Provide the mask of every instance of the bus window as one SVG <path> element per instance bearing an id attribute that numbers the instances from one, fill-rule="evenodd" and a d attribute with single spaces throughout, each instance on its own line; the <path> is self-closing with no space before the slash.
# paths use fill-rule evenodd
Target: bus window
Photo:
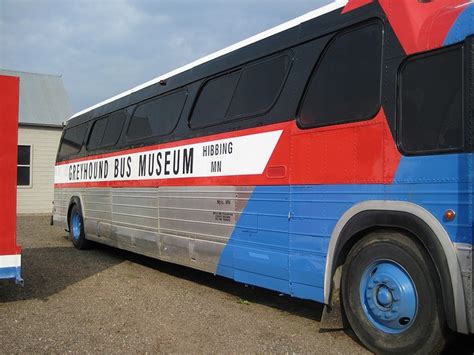
<path id="1" fill-rule="evenodd" d="M 185 89 L 177 92 L 162 96 L 139 105 L 133 114 L 127 133 L 127 140 L 131 141 L 149 137 L 166 135 L 172 132 L 178 121 L 182 111 L 187 95 Z"/>
<path id="2" fill-rule="evenodd" d="M 81 150 L 87 128 L 87 124 L 82 124 L 71 128 L 66 129 L 63 137 L 59 151 L 58 158 L 59 160 L 63 160 L 70 157 L 75 154 L 77 154 Z"/>
<path id="3" fill-rule="evenodd" d="M 245 115 L 246 116 L 257 114 L 265 111 L 269 109 L 277 97 L 288 72 L 290 64 L 290 60 L 288 56 L 284 55 L 264 61 L 262 62 L 245 68 L 242 73 L 236 90 L 233 97 L 227 116 L 232 118 Z"/>
<path id="4" fill-rule="evenodd" d="M 120 137 L 125 119 L 125 111 L 123 110 L 114 113 L 110 115 L 107 124 L 105 131 L 106 132 L 103 138 L 101 143 L 101 147 L 107 147 L 114 146 L 118 141 Z"/>
<path id="5" fill-rule="evenodd" d="M 263 113 L 269 110 L 281 91 L 285 79 L 289 71 L 291 61 L 287 55 L 279 55 L 247 66 L 240 70 L 212 79 L 205 84 L 198 98 L 193 111 L 191 121 L 191 127 L 197 128 L 221 124 L 243 116 L 250 116 Z"/>
<path id="6" fill-rule="evenodd" d="M 338 34 L 331 42 L 323 54 L 310 80 L 299 115 L 299 123 L 305 127 L 312 127 L 337 124 L 369 119 L 378 112 L 381 102 L 381 83 L 383 28 L 379 22 L 373 23 Z"/>
<path id="7" fill-rule="evenodd" d="M 93 150 L 98 148 L 102 145 L 101 144 L 103 138 L 107 123 L 108 117 L 107 117 L 99 119 L 95 122 L 91 130 L 91 131 L 87 145 L 87 150 Z"/>
<path id="8" fill-rule="evenodd" d="M 225 117 L 239 78 L 241 70 L 218 77 L 207 82 L 202 89 L 197 100 L 192 114 L 191 123 L 192 127 L 202 127 L 214 125 L 222 122 Z"/>
<path id="9" fill-rule="evenodd" d="M 458 47 L 435 51 L 431 53 L 412 57 L 403 66 L 400 75 L 400 92 L 399 138 L 402 149 L 406 152 L 413 154 L 454 151 L 463 149 L 463 47 Z"/>

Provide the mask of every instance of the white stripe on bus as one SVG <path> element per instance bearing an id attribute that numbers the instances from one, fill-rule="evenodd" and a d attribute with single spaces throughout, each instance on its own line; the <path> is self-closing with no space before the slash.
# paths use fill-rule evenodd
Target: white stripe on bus
<path id="1" fill-rule="evenodd" d="M 21 263 L 21 255 L 0 255 L 0 268 L 15 267 L 20 267 Z"/>

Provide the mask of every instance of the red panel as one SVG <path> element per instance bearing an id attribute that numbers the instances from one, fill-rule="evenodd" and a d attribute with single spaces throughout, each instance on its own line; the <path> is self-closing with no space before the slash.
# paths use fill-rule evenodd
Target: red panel
<path id="1" fill-rule="evenodd" d="M 411 54 L 436 48 L 441 47 L 448 32 L 457 17 L 463 9 L 462 5 L 469 2 L 466 0 L 439 0 L 423 3 L 413 0 L 379 0 L 381 5 L 404 49 L 407 54 Z"/>
<path id="2" fill-rule="evenodd" d="M 342 14 L 344 14 L 356 9 L 357 9 L 368 4 L 373 3 L 373 0 L 350 0 L 346 6 L 344 8 L 342 12 Z"/>
<path id="3" fill-rule="evenodd" d="M 16 212 L 17 156 L 18 128 L 19 92 L 19 78 L 7 76 L 0 76 L 0 115 L 2 131 L 2 146 L 0 152 L 0 164 L 1 168 L 0 183 L 0 255 L 5 255 L 20 254 L 21 248 L 16 245 Z"/>
<path id="4" fill-rule="evenodd" d="M 301 131 L 292 135 L 291 148 L 292 152 L 291 167 L 291 184 L 375 184 L 392 182 L 401 157 L 397 150 L 388 126 L 383 109 L 375 118 L 369 121 L 316 129 L 308 131 Z"/>

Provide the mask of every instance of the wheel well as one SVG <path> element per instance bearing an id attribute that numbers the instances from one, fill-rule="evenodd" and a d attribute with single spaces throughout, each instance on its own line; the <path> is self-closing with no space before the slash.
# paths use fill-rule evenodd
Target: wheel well
<path id="1" fill-rule="evenodd" d="M 356 243 L 363 238 L 373 232 L 381 230 L 383 228 L 376 226 L 372 226 L 374 227 L 369 227 L 363 230 L 356 233 L 341 246 L 337 255 L 334 266 L 336 268 L 342 265 L 346 262 L 347 257 L 349 253 Z M 391 229 L 384 228 L 384 230 L 389 230 Z"/>
<path id="2" fill-rule="evenodd" d="M 410 238 L 426 251 L 429 254 L 428 250 L 425 247 L 421 242 L 417 236 L 413 234 L 408 230 L 401 228 L 391 227 L 375 226 L 371 226 L 354 234 L 350 239 L 348 239 L 340 249 L 336 260 L 334 265 L 336 269 L 337 268 L 345 263 L 348 255 L 351 250 L 357 242 L 370 234 L 374 232 L 379 232 L 383 231 L 392 232 L 396 232 L 404 235 Z"/>
<path id="3" fill-rule="evenodd" d="M 75 205 L 79 206 L 80 209 L 81 207 L 80 199 L 77 197 L 75 196 L 71 198 L 68 209 L 67 216 L 67 223 L 69 227 L 70 222 L 70 218 L 72 209 Z"/>
<path id="4" fill-rule="evenodd" d="M 356 215 L 349 220 L 341 231 L 334 253 L 334 262 L 331 269 L 334 270 L 345 263 L 348 253 L 357 242 L 367 235 L 374 231 L 387 230 L 401 233 L 411 238 L 421 246 L 430 258 L 436 272 L 434 276 L 438 278 L 439 282 L 440 295 L 442 298 L 446 318 L 448 325 L 451 329 L 456 330 L 456 316 L 453 291 L 450 273 L 445 253 L 439 241 L 427 224 L 418 217 L 405 212 L 393 211 L 364 211 Z"/>

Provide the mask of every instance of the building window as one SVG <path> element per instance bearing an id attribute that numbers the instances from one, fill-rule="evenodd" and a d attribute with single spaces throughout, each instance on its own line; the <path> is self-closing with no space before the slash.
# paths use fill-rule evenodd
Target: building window
<path id="1" fill-rule="evenodd" d="M 17 186 L 31 186 L 31 145 L 18 145 L 18 152 L 17 175 Z"/>

